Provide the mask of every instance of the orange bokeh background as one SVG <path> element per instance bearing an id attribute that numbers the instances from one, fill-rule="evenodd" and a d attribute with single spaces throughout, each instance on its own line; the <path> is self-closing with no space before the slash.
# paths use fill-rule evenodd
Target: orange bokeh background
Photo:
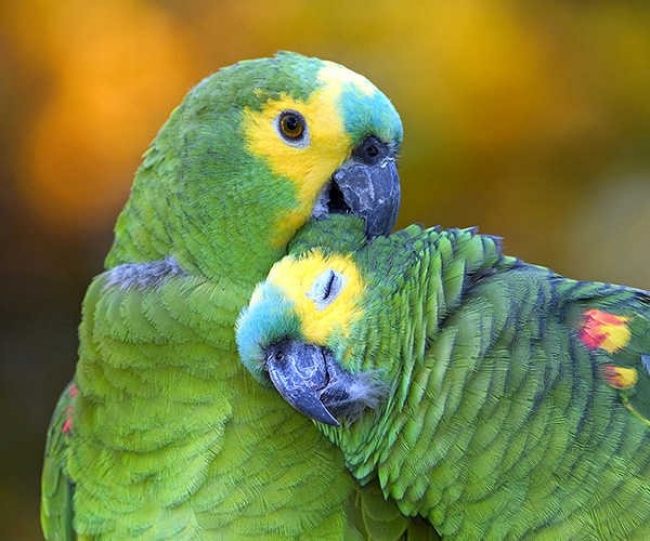
<path id="1" fill-rule="evenodd" d="M 79 303 L 89 279 L 100 271 L 115 217 L 125 199 L 140 156 L 173 107 L 196 82 L 222 65 L 287 49 L 338 61 L 368 76 L 391 97 L 403 117 L 406 135 L 401 161 L 404 200 L 399 225 L 415 222 L 448 226 L 479 225 L 484 232 L 505 236 L 506 251 L 575 277 L 619 282 L 650 289 L 650 250 L 646 249 L 650 220 L 650 4 L 568 1 L 561 3 L 470 0 L 459 2 L 388 1 L 335 3 L 318 0 L 241 1 L 109 0 L 104 2 L 11 0 L 0 5 L 0 238 L 2 242 L 0 321 L 0 402 L 6 423 L 0 446 L 0 517 L 8 539 L 38 539 L 38 486 L 44 434 L 56 396 L 74 369 Z"/>

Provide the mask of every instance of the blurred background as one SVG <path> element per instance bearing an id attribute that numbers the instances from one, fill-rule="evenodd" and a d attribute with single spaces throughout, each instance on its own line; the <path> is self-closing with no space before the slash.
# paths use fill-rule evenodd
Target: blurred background
<path id="1" fill-rule="evenodd" d="M 101 271 L 116 216 L 127 196 L 132 176 L 143 152 L 171 110 L 194 84 L 217 68 L 245 58 L 271 55 L 280 48 L 339 61 L 369 77 L 390 96 L 403 117 L 406 134 L 401 163 L 404 197 L 400 225 L 414 222 L 452 226 L 480 225 L 483 232 L 504 236 L 506 251 L 574 277 L 619 282 L 650 289 L 650 3 L 473 1 L 447 2 L 347 0 L 339 5 L 326 0 L 226 1 L 172 0 L 121 0 L 89 1 L 9 0 L 0 4 L 0 226 L 0 411 L 4 411 L 0 441 L 0 538 L 5 539 L 38 539 L 38 492 L 45 432 L 57 395 L 74 371 L 80 302 L 90 278 Z"/>

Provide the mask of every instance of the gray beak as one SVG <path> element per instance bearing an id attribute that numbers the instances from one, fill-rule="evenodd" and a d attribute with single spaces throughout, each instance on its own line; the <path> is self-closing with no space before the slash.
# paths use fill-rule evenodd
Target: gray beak
<path id="1" fill-rule="evenodd" d="M 329 379 L 326 357 L 322 348 L 318 346 L 309 345 L 295 341 L 287 340 L 268 347 L 265 352 L 266 360 L 266 367 L 273 385 L 288 403 L 302 413 L 313 419 L 329 425 L 340 426 L 338 422 L 321 401 L 321 395 L 328 385 Z"/>
<path id="2" fill-rule="evenodd" d="M 394 154 L 388 145 L 369 135 L 353 152 L 350 158 L 339 167 L 317 201 L 313 216 L 318 217 L 331 213 L 350 213 L 364 218 L 366 225 L 366 236 L 370 238 L 390 234 L 395 225 L 400 203 L 400 182 Z"/>
<path id="3" fill-rule="evenodd" d="M 275 388 L 290 405 L 312 419 L 333 426 L 340 426 L 340 421 L 355 422 L 367 408 L 375 409 L 388 394 L 388 388 L 372 371 L 353 374 L 347 371 L 336 362 L 334 355 L 328 348 L 309 344 L 296 340 L 286 339 L 269 346 L 264 351 L 265 367 Z"/>

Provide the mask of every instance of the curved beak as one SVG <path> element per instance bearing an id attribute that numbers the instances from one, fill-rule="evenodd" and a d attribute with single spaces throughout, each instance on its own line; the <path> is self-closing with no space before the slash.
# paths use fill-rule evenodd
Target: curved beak
<path id="1" fill-rule="evenodd" d="M 345 370 L 336 360 L 331 350 L 327 348 L 289 339 L 269 345 L 264 351 L 265 367 L 275 388 L 290 405 L 312 419 L 333 426 L 340 426 L 340 419 L 354 423 L 366 408 L 375 409 L 386 396 L 388 388 L 372 371 L 353 374 Z"/>
<path id="2" fill-rule="evenodd" d="M 314 209 L 314 216 L 318 218 L 331 213 L 350 213 L 364 218 L 366 225 L 366 236 L 370 238 L 390 234 L 396 222 L 401 197 L 399 177 L 394 152 L 385 144 L 370 136 L 353 151 L 352 156 L 337 169 L 319 197 Z M 368 152 L 369 147 L 373 152 Z"/>
<path id="3" fill-rule="evenodd" d="M 265 351 L 267 371 L 273 384 L 278 391 L 289 404 L 302 413 L 313 419 L 332 426 L 339 426 L 337 419 L 330 413 L 321 400 L 321 395 L 328 385 L 329 381 L 326 356 L 321 347 L 290 340 L 285 341 L 269 346 Z"/>

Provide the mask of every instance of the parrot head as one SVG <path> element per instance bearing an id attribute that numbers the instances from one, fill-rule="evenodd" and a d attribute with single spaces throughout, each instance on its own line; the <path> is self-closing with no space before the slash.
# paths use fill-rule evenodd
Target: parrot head
<path id="1" fill-rule="evenodd" d="M 189 92 L 154 139 L 136 175 L 129 200 L 117 221 L 114 244 L 107 258 L 107 267 L 128 262 L 148 261 L 173 256 L 184 269 L 210 276 L 238 276 L 254 283 L 267 272 L 270 265 L 285 253 L 287 243 L 304 223 L 334 214 L 350 214 L 364 219 L 367 238 L 388 234 L 394 226 L 401 196 L 395 158 L 403 138 L 400 117 L 387 97 L 363 76 L 334 63 L 283 51 L 271 58 L 243 61 L 210 75 Z"/>
<path id="2" fill-rule="evenodd" d="M 362 272 L 350 254 L 328 253 L 315 249 L 300 256 L 288 255 L 273 266 L 266 280 L 256 287 L 247 308 L 242 311 L 237 323 L 237 342 L 242 363 L 261 384 L 273 386 L 296 409 L 315 420 L 338 427 L 341 421 L 354 422 L 366 408 L 375 409 L 387 392 L 380 370 L 363 366 L 366 339 L 362 333 L 368 318 L 370 298 L 376 291 L 366 287 Z"/>

